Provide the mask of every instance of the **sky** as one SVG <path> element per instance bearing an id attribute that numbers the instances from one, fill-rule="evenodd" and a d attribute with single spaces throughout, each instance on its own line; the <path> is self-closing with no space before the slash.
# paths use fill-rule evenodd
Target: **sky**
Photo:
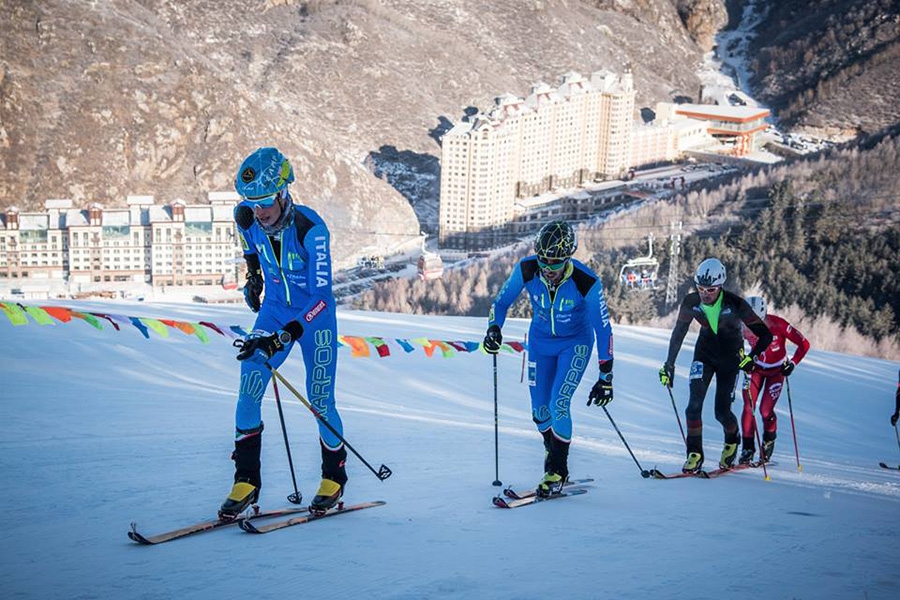
<path id="1" fill-rule="evenodd" d="M 421 337 L 450 341 L 481 341 L 486 320 L 339 311 L 341 335 L 386 337 L 392 355 L 352 359 L 349 348 L 339 350 L 337 396 L 347 439 L 373 466 L 388 465 L 395 474 L 381 482 L 351 454 L 345 502 L 385 500 L 384 506 L 257 536 L 230 527 L 155 546 L 136 545 L 125 536 L 132 521 L 150 535 L 212 517 L 232 485 L 233 420 L 239 369 L 230 338 L 210 332 L 208 344 L 174 329 L 167 339 L 127 325 L 97 329 L 77 318 L 68 323 L 14 325 L 0 316 L 0 418 L 7 428 L 0 441 L 0 467 L 11 504 L 2 514 L 0 588 L 5 599 L 129 599 L 198 598 L 526 598 L 543 595 L 577 598 L 869 598 L 896 598 L 900 543 L 900 472 L 881 469 L 879 461 L 900 465 L 900 447 L 889 422 L 897 379 L 897 363 L 812 350 L 789 379 L 802 473 L 797 467 L 786 396 L 778 403 L 779 435 L 769 482 L 757 468 L 713 479 L 645 480 L 601 408 L 584 406 L 597 369 L 594 361 L 573 402 L 574 439 L 570 455 L 571 476 L 595 478 L 587 494 L 510 510 L 495 508 L 494 396 L 492 360 L 482 353 L 427 357 L 421 347 L 408 354 L 393 340 Z M 656 377 L 668 345 L 669 330 L 615 326 L 615 399 L 607 409 L 643 467 L 677 473 L 685 456 L 672 404 Z M 521 383 L 522 355 L 510 353 L 498 357 L 499 475 L 505 485 L 532 488 L 542 476 L 543 448 L 530 416 L 527 385 Z M 73 310 L 250 327 L 253 315 L 244 307 L 146 302 L 60 302 Z M 320 481 L 317 428 L 307 409 L 280 388 L 298 486 L 308 501 Z M 261 508 L 281 508 L 293 487 L 271 386 L 265 397 Z M 707 465 L 714 463 L 722 447 L 721 428 L 713 418 L 712 390 L 703 411 Z M 683 420 L 694 331 L 678 356 L 674 396 Z M 285 363 L 281 373 L 302 390 L 303 364 L 299 353 Z M 505 340 L 522 340 L 528 322 L 514 319 L 504 327 Z"/>

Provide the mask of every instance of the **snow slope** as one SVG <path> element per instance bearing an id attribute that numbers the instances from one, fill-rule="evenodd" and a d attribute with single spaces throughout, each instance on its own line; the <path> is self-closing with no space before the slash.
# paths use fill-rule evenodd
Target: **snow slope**
<path id="1" fill-rule="evenodd" d="M 897 364 L 813 350 L 790 379 L 803 471 L 796 468 L 786 396 L 779 402 L 780 436 L 769 483 L 757 469 L 710 480 L 686 479 L 670 481 L 643 479 L 602 410 L 584 405 L 595 368 L 577 393 L 573 408 L 576 436 L 570 459 L 572 475 L 597 478 L 587 495 L 509 511 L 494 508 L 493 378 L 490 357 L 479 354 L 427 358 L 421 350 L 406 355 L 394 344 L 391 357 L 354 359 L 342 348 L 337 386 L 347 439 L 376 467 L 383 462 L 394 470 L 393 477 L 381 483 L 351 455 L 347 502 L 384 498 L 386 506 L 255 537 L 232 528 L 152 547 L 137 546 L 125 536 L 132 519 L 149 535 L 213 515 L 230 487 L 233 416 L 238 369 L 229 340 L 214 334 L 208 346 L 185 334 L 146 340 L 133 328 L 95 330 L 82 322 L 14 327 L 0 318 L 0 421 L 6 425 L 0 444 L 0 463 L 10 505 L 3 513 L 0 588 L 3 598 L 522 598 L 547 595 L 576 598 L 895 598 L 900 544 L 900 473 L 878 468 L 879 460 L 900 465 L 900 451 L 888 418 L 892 410 Z M 669 399 L 655 376 L 665 354 L 668 331 L 616 326 L 615 400 L 608 409 L 644 468 L 677 471 L 683 459 L 682 442 Z M 521 358 L 503 354 L 499 361 L 500 477 L 506 485 L 532 486 L 541 476 L 543 447 L 530 419 L 527 385 L 520 383 Z M 342 334 L 477 341 L 483 336 L 484 320 L 343 312 L 339 319 Z M 242 308 L 195 305 L 67 302 L 67 307 L 140 316 L 251 325 L 251 314 Z M 281 390 L 299 488 L 310 499 L 319 480 L 317 434 L 311 414 Z M 292 486 L 271 386 L 263 408 L 267 427 L 263 448 L 263 509 L 283 506 Z M 704 411 L 707 455 L 713 463 L 723 443 L 709 398 Z M 680 412 L 685 406 L 691 349 L 687 342 L 678 359 L 675 392 Z M 304 380 L 299 355 L 285 363 L 282 373 L 298 385 Z M 504 332 L 507 339 L 522 339 L 527 323 L 513 320 Z"/>

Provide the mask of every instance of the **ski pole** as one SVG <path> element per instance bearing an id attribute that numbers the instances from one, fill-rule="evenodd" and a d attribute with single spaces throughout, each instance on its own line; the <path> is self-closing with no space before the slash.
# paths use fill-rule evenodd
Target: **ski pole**
<path id="1" fill-rule="evenodd" d="M 526 358 L 527 350 L 522 353 L 522 362 L 520 378 L 520 383 L 524 382 L 524 378 Z M 527 348 L 528 336 L 526 332 L 524 339 L 524 343 Z"/>
<path id="2" fill-rule="evenodd" d="M 675 402 L 671 387 L 667 386 L 666 385 L 673 409 L 675 413 L 678 424 L 685 446 L 687 446 L 685 433 L 682 424 Z"/>
<path id="3" fill-rule="evenodd" d="M 498 418 L 498 379 L 497 358 L 497 354 L 493 354 L 493 378 L 494 400 L 494 420 L 495 442 L 495 479 L 493 482 L 493 486 L 502 486 L 502 483 L 499 479 L 499 441 Z"/>
<path id="4" fill-rule="evenodd" d="M 753 425 L 757 446 L 760 450 L 760 462 L 762 465 L 764 474 L 764 478 L 767 482 L 771 480 L 767 473 L 766 461 L 756 418 L 755 408 L 756 398 L 752 396 L 752 387 L 749 388 L 751 395 L 750 399 L 751 405 L 751 411 L 753 419 Z"/>
<path id="5" fill-rule="evenodd" d="M 786 384 L 789 407 L 793 437 L 795 448 L 795 453 L 797 464 L 798 472 L 802 472 L 802 466 L 800 462 L 796 431 L 792 407 L 790 383 L 789 384 L 790 379 L 786 377 L 785 380 Z"/>
<path id="6" fill-rule="evenodd" d="M 634 461 L 638 467 L 643 478 L 649 478 L 652 474 L 648 471 L 643 469 L 627 443 L 627 442 L 605 406 L 601 406 L 603 410 L 616 431 Z"/>
<path id="7" fill-rule="evenodd" d="M 288 501 L 294 504 L 300 504 L 302 501 L 302 495 L 298 490 L 294 469 L 290 447 L 286 430 L 277 382 L 273 380 L 273 386 L 281 427 L 285 443 L 286 450 L 294 489 L 294 493 L 287 497 Z"/>
<path id="8" fill-rule="evenodd" d="M 383 481 L 392 475 L 392 471 L 386 466 L 382 464 L 377 472 L 349 443 L 346 439 L 335 430 L 333 426 L 324 419 L 300 393 L 274 368 L 266 361 L 265 365 L 277 379 L 281 381 L 310 411 L 314 416 L 352 452 L 358 457 L 369 470 L 373 472 L 378 479 Z"/>

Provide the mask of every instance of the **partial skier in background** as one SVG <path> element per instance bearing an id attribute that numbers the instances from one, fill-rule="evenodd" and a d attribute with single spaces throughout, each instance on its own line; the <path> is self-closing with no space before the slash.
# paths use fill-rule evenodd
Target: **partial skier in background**
<path id="1" fill-rule="evenodd" d="M 900 418 L 900 373 L 898 373 L 898 383 L 896 391 L 895 402 L 895 411 L 891 417 L 890 421 L 892 426 L 896 426 L 898 421 Z"/>
<path id="2" fill-rule="evenodd" d="M 577 233 L 567 222 L 559 220 L 543 225 L 534 242 L 535 254 L 522 259 L 514 268 L 492 305 L 483 347 L 489 354 L 498 354 L 502 343 L 502 329 L 509 308 L 523 290 L 527 291 L 533 311 L 528 337 L 528 373 L 533 419 L 543 438 L 545 451 L 544 474 L 537 487 L 537 494 L 544 497 L 560 492 L 568 476 L 568 455 L 572 436 L 571 399 L 588 366 L 596 335 L 599 363 L 599 377 L 589 393 L 589 402 L 603 407 L 613 400 L 612 373 L 613 364 L 611 324 L 601 281 L 587 266 L 572 257 L 577 247 Z"/>
<path id="3" fill-rule="evenodd" d="M 755 453 L 756 421 L 753 410 L 757 400 L 764 428 L 760 460 L 767 462 L 771 460 L 777 435 L 777 418 L 775 412 L 775 407 L 783 387 L 784 379 L 790 375 L 810 349 L 810 343 L 801 332 L 796 329 L 786 320 L 776 315 L 767 313 L 767 304 L 764 298 L 756 296 L 747 299 L 752 309 L 769 329 L 772 335 L 772 341 L 764 351 L 755 358 L 755 370 L 744 375 L 743 396 L 744 404 L 742 416 L 742 450 L 739 460 L 739 464 L 751 464 Z M 757 343 L 757 336 L 747 328 L 743 328 L 744 337 L 752 347 Z M 787 340 L 796 345 L 796 349 L 791 359 L 787 360 Z"/>
<path id="4" fill-rule="evenodd" d="M 337 331 L 332 279 L 329 230 L 320 216 L 308 207 L 294 204 L 287 186 L 295 179 L 289 160 L 277 148 L 265 147 L 255 151 L 243 161 L 236 176 L 235 187 L 242 199 L 234 213 L 248 271 L 244 294 L 246 303 L 257 316 L 252 333 L 245 339 L 237 358 L 241 363 L 240 389 L 236 410 L 235 448 L 233 455 L 236 467 L 233 489 L 219 510 L 220 519 L 234 518 L 257 500 L 261 486 L 260 461 L 262 431 L 261 402 L 272 375 L 265 363 L 276 369 L 286 360 L 294 344 L 300 344 L 305 366 L 307 395 L 312 406 L 339 434 L 343 435 L 342 421 L 335 405 L 335 380 L 337 357 Z M 318 420 L 322 463 L 322 482 L 309 508 L 313 513 L 321 513 L 335 505 L 341 498 L 347 479 L 345 464 L 347 452 L 341 441 Z"/>
<path id="5" fill-rule="evenodd" d="M 754 361 L 766 348 L 772 340 L 772 334 L 743 298 L 723 289 L 727 276 L 725 266 L 717 258 L 708 258 L 700 263 L 693 278 L 697 291 L 686 295 L 680 306 L 676 324 L 671 335 L 667 359 L 658 373 L 662 385 L 672 388 L 677 356 L 692 321 L 696 320 L 700 327 L 689 375 L 690 399 L 685 411 L 687 426 L 686 444 L 687 458 L 682 469 L 685 473 L 700 472 L 704 461 L 702 438 L 702 409 L 706 393 L 713 377 L 716 376 L 715 417 L 723 427 L 725 441 L 719 464 L 720 468 L 730 468 L 734 463 L 740 438 L 737 419 L 731 409 L 738 372 L 742 370 L 749 372 L 754 368 Z M 741 322 L 759 337 L 749 356 L 744 354 Z"/>

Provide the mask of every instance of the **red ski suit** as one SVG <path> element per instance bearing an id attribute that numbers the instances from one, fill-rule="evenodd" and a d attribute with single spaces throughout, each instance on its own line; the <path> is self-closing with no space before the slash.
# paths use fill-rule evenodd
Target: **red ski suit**
<path id="1" fill-rule="evenodd" d="M 743 394 L 744 404 L 742 415 L 742 431 L 745 447 L 752 447 L 756 424 L 752 408 L 762 392 L 762 396 L 759 401 L 760 413 L 763 421 L 765 442 L 776 438 L 777 422 L 774 408 L 782 390 L 784 379 L 781 369 L 787 355 L 786 342 L 791 340 L 797 347 L 791 361 L 797 366 L 811 347 L 809 341 L 786 320 L 776 315 L 767 315 L 764 321 L 774 337 L 766 350 L 757 357 L 755 370 L 744 378 Z M 756 337 L 746 326 L 743 330 L 744 337 L 752 346 L 756 341 Z"/>

